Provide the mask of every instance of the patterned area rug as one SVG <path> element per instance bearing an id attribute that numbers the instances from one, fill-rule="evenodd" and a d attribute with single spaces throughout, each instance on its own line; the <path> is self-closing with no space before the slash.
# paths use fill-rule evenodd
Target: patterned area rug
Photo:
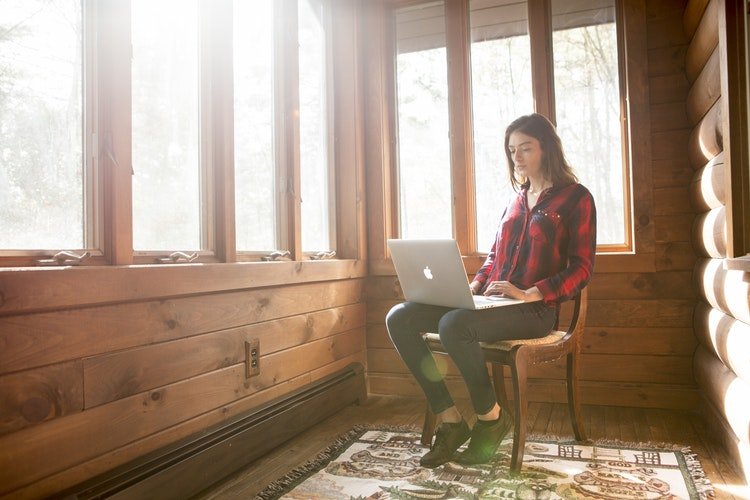
<path id="1" fill-rule="evenodd" d="M 419 442 L 419 433 L 412 429 L 376 428 L 358 427 L 341 437 L 315 460 L 293 471 L 264 489 L 256 498 L 262 500 L 282 498 L 304 500 L 343 499 L 361 500 L 370 499 L 508 499 L 698 499 L 713 498 L 713 490 L 696 457 L 686 448 L 657 449 L 641 445 L 617 443 L 589 443 L 581 444 L 528 437 L 522 471 L 517 475 L 510 475 L 508 470 L 512 443 L 510 439 L 504 441 L 492 461 L 486 465 L 465 467 L 451 462 L 433 470 L 419 467 L 419 458 L 427 450 Z"/>

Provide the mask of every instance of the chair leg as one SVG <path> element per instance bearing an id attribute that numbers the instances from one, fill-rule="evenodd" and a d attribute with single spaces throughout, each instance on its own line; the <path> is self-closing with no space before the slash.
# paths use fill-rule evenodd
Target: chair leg
<path id="1" fill-rule="evenodd" d="M 518 473 L 521 468 L 524 454 L 526 431 L 527 403 L 526 387 L 527 383 L 527 363 L 526 356 L 521 352 L 517 352 L 515 356 L 515 361 L 511 367 L 513 382 L 515 414 L 514 417 L 514 432 L 512 452 L 510 468 L 510 473 Z"/>
<path id="2" fill-rule="evenodd" d="M 491 370 L 494 388 L 497 400 L 503 411 L 510 411 L 511 415 L 513 412 L 509 404 L 504 379 L 503 365 L 498 363 L 491 363 Z"/>
<path id="3" fill-rule="evenodd" d="M 428 404 L 426 407 L 423 428 L 421 438 L 421 444 L 425 446 L 429 446 L 432 444 L 432 440 L 435 429 L 436 421 L 436 415 L 432 411 Z"/>
<path id="4" fill-rule="evenodd" d="M 582 441 L 586 440 L 585 429 L 584 431 L 580 407 L 580 397 L 578 387 L 579 370 L 578 367 L 578 357 L 575 352 L 567 354 L 567 379 L 568 401 L 569 410 L 574 434 L 578 441 Z"/>

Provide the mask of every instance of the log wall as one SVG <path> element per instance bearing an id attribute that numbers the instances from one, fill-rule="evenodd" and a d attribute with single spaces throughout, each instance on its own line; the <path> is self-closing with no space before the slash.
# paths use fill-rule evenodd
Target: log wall
<path id="1" fill-rule="evenodd" d="M 696 409 L 700 403 L 694 378 L 693 356 L 697 342 L 692 330 L 696 293 L 691 281 L 696 259 L 690 243 L 695 214 L 690 202 L 690 187 L 694 176 L 687 153 L 691 130 L 685 105 L 690 89 L 686 76 L 685 57 L 690 47 L 681 25 L 686 2 L 671 0 L 625 3 L 643 19 L 643 28 L 637 37 L 640 42 L 647 40 L 643 58 L 631 53 L 630 58 L 648 61 L 642 85 L 647 96 L 646 109 L 636 110 L 646 121 L 635 126 L 640 130 L 651 130 L 643 142 L 635 144 L 633 171 L 644 174 L 633 188 L 636 199 L 649 199 L 653 190 L 653 204 L 636 203 L 636 256 L 599 256 L 590 288 L 587 326 L 582 345 L 581 390 L 583 402 L 589 404 Z M 368 307 L 367 330 L 368 382 L 372 393 L 422 396 L 388 339 L 383 318 L 391 306 L 403 300 L 393 269 L 385 262 L 371 261 L 367 289 Z M 534 368 L 530 375 L 530 399 L 540 401 L 565 401 L 564 374 L 560 364 Z M 370 236 L 371 260 L 384 253 L 377 233 L 388 214 L 370 205 Z M 387 153 L 377 155 L 378 163 L 368 163 L 369 176 L 384 178 L 389 173 Z M 453 366 L 447 365 L 447 382 L 459 397 L 467 394 Z M 368 199 L 386 199 L 388 194 L 369 186 Z M 476 269 L 481 261 L 469 256 L 465 261 L 468 270 Z M 377 138 L 373 136 L 371 151 L 377 151 Z M 383 104 L 373 100 L 373 107 L 378 110 Z M 373 85 L 377 85 L 378 75 L 373 75 Z M 653 240 L 646 235 L 653 230 Z"/>
<path id="2" fill-rule="evenodd" d="M 686 75 L 690 84 L 687 107 L 691 128 L 689 147 L 690 163 L 695 171 L 690 188 L 690 199 L 697 213 L 693 226 L 692 242 L 698 258 L 692 277 L 699 301 L 694 310 L 693 327 L 699 343 L 693 360 L 695 377 L 701 391 L 705 416 L 746 477 L 750 477 L 750 408 L 747 404 L 750 393 L 750 290 L 745 272 L 725 269 L 727 254 L 726 194 L 729 190 L 727 184 L 729 178 L 723 138 L 730 135 L 722 111 L 728 105 L 722 96 L 723 54 L 720 38 L 723 0 L 690 0 L 686 7 L 683 24 L 690 40 L 686 58 Z"/>

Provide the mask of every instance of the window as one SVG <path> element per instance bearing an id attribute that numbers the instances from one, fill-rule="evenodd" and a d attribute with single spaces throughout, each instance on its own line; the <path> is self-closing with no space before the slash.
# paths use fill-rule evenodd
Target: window
<path id="1" fill-rule="evenodd" d="M 205 247 L 202 233 L 204 200 L 202 189 L 200 82 L 198 0 L 132 0 L 132 112 L 133 212 L 133 245 L 135 250 L 199 250 Z"/>
<path id="2" fill-rule="evenodd" d="M 93 202 L 93 187 L 90 168 L 84 161 L 85 126 L 84 119 L 84 67 L 83 54 L 84 32 L 82 5 L 81 0 L 63 0 L 56 2 L 30 0 L 4 1 L 0 30 L 0 148 L 0 249 L 26 250 L 45 249 L 83 249 L 95 243 L 89 204 Z"/>
<path id="3" fill-rule="evenodd" d="M 596 8 L 582 8 L 570 2 L 554 0 L 552 6 L 555 99 L 558 131 L 564 145 L 566 154 L 580 180 L 593 193 L 597 206 L 597 238 L 599 247 L 628 248 L 630 243 L 629 224 L 626 218 L 629 214 L 627 170 L 623 171 L 623 139 L 620 121 L 621 112 L 620 103 L 617 35 L 614 0 L 599 2 Z"/>
<path id="4" fill-rule="evenodd" d="M 330 219 L 333 203 L 331 186 L 332 174 L 329 159 L 331 149 L 329 141 L 331 123 L 329 119 L 329 93 L 331 89 L 328 83 L 328 46 L 326 28 L 328 24 L 326 8 L 321 0 L 299 0 L 298 8 L 299 79 L 300 133 L 300 156 L 302 240 L 302 251 L 329 251 L 332 247 L 332 224 Z"/>
<path id="5" fill-rule="evenodd" d="M 334 250 L 335 228 L 333 217 L 335 211 L 332 142 L 332 116 L 329 5 L 324 0 L 297 0 L 295 16 L 284 14 L 289 5 L 271 1 L 234 0 L 234 60 L 235 188 L 237 235 L 237 250 L 248 255 L 278 250 L 314 253 Z M 299 212 L 286 206 L 285 199 L 290 196 L 299 198 Z M 290 237 L 287 229 L 295 227 L 294 217 L 299 217 L 300 236 Z M 289 136 L 291 122 L 298 122 L 298 132 Z M 296 38 L 288 37 L 289 29 L 297 33 Z"/>
<path id="6" fill-rule="evenodd" d="M 0 257 L 3 265 L 57 264 L 78 263 L 50 257 L 65 249 L 98 254 L 92 264 L 208 262 L 283 258 L 296 260 L 334 257 L 341 220 L 336 217 L 336 193 L 343 193 L 348 225 L 355 225 L 364 216 L 355 192 L 362 165 L 355 157 L 356 176 L 347 171 L 344 186 L 335 178 L 334 117 L 337 112 L 353 124 L 360 120 L 357 109 L 335 109 L 332 69 L 335 63 L 345 75 L 336 82 L 350 95 L 355 95 L 357 67 L 356 47 L 334 48 L 331 18 L 342 8 L 342 26 L 354 42 L 355 8 L 323 0 L 234 0 L 222 3 L 205 0 L 136 0 L 100 3 L 89 0 L 11 0 L 4 2 L 0 30 L 0 204 Z M 352 134 L 336 143 L 352 156 L 358 146 Z M 361 239 L 347 240 L 346 257 L 357 257 Z"/>
<path id="7" fill-rule="evenodd" d="M 617 12 L 626 10 L 616 0 L 528 2 L 521 0 L 470 0 L 464 13 L 457 8 L 449 18 L 443 16 L 443 2 L 426 2 L 395 10 L 397 139 L 398 144 L 397 181 L 397 209 L 400 216 L 400 237 L 455 237 L 466 255 L 490 250 L 503 208 L 514 193 L 510 186 L 503 144 L 505 128 L 515 118 L 535 111 L 550 116 L 556 121 L 567 156 L 582 183 L 591 190 L 599 209 L 598 252 L 634 253 L 628 126 L 628 106 L 635 106 L 626 81 L 621 81 L 625 56 L 619 52 L 625 27 L 618 26 Z M 456 120 L 455 116 L 472 116 L 471 138 L 448 130 L 449 118 Z M 445 76 L 445 52 L 451 53 L 450 74 L 464 74 L 451 81 L 451 85 L 470 87 L 470 103 L 465 103 L 461 88 L 449 88 Z M 471 150 L 471 165 L 450 165 L 449 148 Z M 475 235 L 455 230 L 463 227 L 475 229 Z M 463 70 L 460 58 L 465 58 L 467 71 Z"/>
<path id="8" fill-rule="evenodd" d="M 273 1 L 257 1 L 235 0 L 233 20 L 234 94 L 234 140 L 236 243 L 237 251 L 271 251 L 281 247 L 276 228 L 279 222 L 276 175 L 275 133 L 274 30 Z"/>
<path id="9" fill-rule="evenodd" d="M 396 12 L 397 62 L 397 85 L 399 220 L 401 238 L 431 238 L 450 237 L 452 224 L 451 178 L 449 140 L 447 66 L 445 42 L 444 2 L 431 2 L 415 7 L 401 9 Z"/>
<path id="10" fill-rule="evenodd" d="M 471 52 L 471 75 L 474 151 L 474 167 L 477 241 L 478 251 L 488 253 L 494 241 L 496 229 L 506 200 L 510 200 L 514 192 L 510 184 L 503 144 L 505 129 L 509 123 L 517 117 L 533 112 L 534 107 L 531 82 L 531 63 L 526 5 L 518 2 L 510 4 L 504 0 L 495 0 L 491 2 L 474 0 L 470 2 Z"/>

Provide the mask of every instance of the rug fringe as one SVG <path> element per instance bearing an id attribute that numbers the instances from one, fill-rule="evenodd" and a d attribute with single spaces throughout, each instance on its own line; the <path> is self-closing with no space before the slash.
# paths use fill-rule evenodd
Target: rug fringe
<path id="1" fill-rule="evenodd" d="M 365 432 L 369 429 L 370 426 L 362 425 L 356 425 L 350 430 L 337 438 L 313 459 L 293 469 L 285 475 L 278 479 L 270 483 L 260 492 L 254 498 L 257 500 L 273 500 L 290 491 L 311 474 L 316 472 L 321 469 L 330 461 L 334 459 Z"/>
<path id="2" fill-rule="evenodd" d="M 681 452 L 684 458 L 688 472 L 695 486 L 700 499 L 702 500 L 716 497 L 715 496 L 715 491 L 710 481 L 706 475 L 701 465 L 698 457 L 689 447 L 685 447 Z"/>

